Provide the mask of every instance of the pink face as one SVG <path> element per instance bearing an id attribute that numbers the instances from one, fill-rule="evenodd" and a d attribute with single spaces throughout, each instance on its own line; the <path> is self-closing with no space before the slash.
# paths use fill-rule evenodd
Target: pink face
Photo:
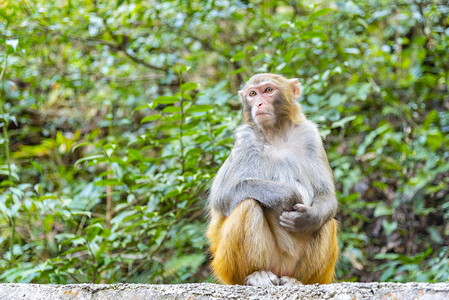
<path id="1" fill-rule="evenodd" d="M 274 106 L 274 102 L 279 92 L 278 87 L 274 83 L 270 82 L 266 82 L 255 86 L 250 86 L 246 91 L 246 95 L 245 95 L 249 105 L 251 106 L 251 114 L 253 119 L 257 124 L 262 125 L 271 125 L 275 122 Z"/>

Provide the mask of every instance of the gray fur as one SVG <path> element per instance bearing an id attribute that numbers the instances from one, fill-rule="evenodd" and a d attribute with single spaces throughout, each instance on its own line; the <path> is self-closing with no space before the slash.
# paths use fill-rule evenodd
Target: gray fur
<path id="1" fill-rule="evenodd" d="M 235 145 L 228 158 L 218 172 L 211 187 L 209 198 L 209 203 L 212 208 L 228 216 L 239 203 L 248 198 L 257 200 L 265 208 L 279 211 L 280 217 L 280 224 L 290 231 L 296 232 L 316 230 L 335 215 L 337 204 L 332 174 L 329 170 L 321 139 L 315 124 L 309 121 L 305 121 L 293 128 L 279 145 L 272 145 L 267 143 L 261 131 L 249 125 L 242 125 L 237 129 Z"/>

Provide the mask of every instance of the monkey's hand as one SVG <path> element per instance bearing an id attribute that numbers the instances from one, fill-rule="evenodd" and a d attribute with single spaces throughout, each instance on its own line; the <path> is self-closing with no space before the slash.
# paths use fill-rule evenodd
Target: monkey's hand
<path id="1" fill-rule="evenodd" d="M 294 211 L 285 211 L 281 214 L 280 219 L 280 224 L 287 230 L 293 232 L 308 232 L 313 231 L 319 228 L 320 224 L 320 218 L 314 212 L 312 207 L 305 206 L 304 204 L 295 204 L 293 207 Z"/>

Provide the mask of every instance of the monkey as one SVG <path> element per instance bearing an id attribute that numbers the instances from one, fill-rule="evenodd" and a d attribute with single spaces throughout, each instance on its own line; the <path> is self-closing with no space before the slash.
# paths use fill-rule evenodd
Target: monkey
<path id="1" fill-rule="evenodd" d="M 288 79 L 281 75 L 263 73 L 252 76 L 238 93 L 241 101 L 244 123 L 236 129 L 234 147 L 214 178 L 209 193 L 208 204 L 210 219 L 206 235 L 210 243 L 211 265 L 215 277 L 223 284 L 241 284 L 263 286 L 269 285 L 324 284 L 333 282 L 335 274 L 335 265 L 339 252 L 337 240 L 337 223 L 335 217 L 338 206 L 332 171 L 316 124 L 306 118 L 298 101 L 303 88 L 296 78 Z"/>

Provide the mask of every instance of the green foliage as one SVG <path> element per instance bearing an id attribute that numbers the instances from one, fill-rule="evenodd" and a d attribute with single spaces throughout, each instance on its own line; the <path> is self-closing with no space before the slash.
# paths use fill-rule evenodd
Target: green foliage
<path id="1" fill-rule="evenodd" d="M 424 281 L 449 281 L 448 245 L 449 241 L 449 112 L 448 82 L 449 78 L 449 6 L 442 1 L 315 1 L 311 2 L 289 1 L 122 1 L 7 1 L 0 5 L 0 126 L 0 282 L 70 283 L 75 282 L 124 282 L 167 283 L 211 280 L 207 267 L 208 256 L 205 238 L 207 190 L 211 180 L 232 146 L 234 129 L 241 121 L 237 91 L 247 77 L 258 72 L 271 72 L 299 78 L 305 89 L 300 101 L 307 116 L 317 123 L 325 140 L 339 195 L 340 244 L 342 251 L 337 277 L 341 280 Z"/>

